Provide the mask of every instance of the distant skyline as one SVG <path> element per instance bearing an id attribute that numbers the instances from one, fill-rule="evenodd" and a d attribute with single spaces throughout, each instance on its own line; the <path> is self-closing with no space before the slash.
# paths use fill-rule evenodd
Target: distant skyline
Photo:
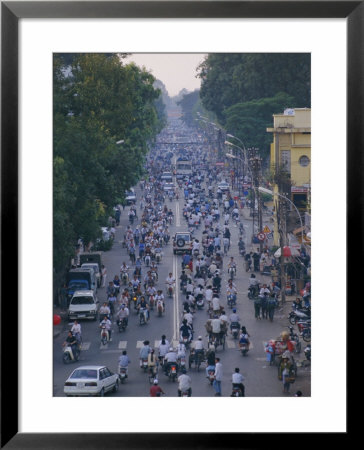
<path id="1" fill-rule="evenodd" d="M 197 74 L 196 69 L 208 54 L 186 53 L 150 53 L 146 54 L 136 53 L 127 57 L 124 61 L 129 62 L 133 61 L 140 67 L 144 66 L 150 72 L 159 80 L 163 82 L 170 97 L 176 96 L 184 88 L 189 91 L 193 91 L 200 88 L 200 79 L 195 77 Z"/>

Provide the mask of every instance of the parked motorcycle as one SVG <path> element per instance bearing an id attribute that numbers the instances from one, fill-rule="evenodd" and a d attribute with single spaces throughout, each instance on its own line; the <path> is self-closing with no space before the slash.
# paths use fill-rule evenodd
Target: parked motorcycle
<path id="1" fill-rule="evenodd" d="M 292 326 L 288 326 L 288 327 L 290 331 L 290 335 L 289 337 L 291 341 L 295 342 L 295 353 L 300 353 L 301 351 L 301 343 L 299 339 L 299 337 L 294 331 Z"/>
<path id="2" fill-rule="evenodd" d="M 300 320 L 309 320 L 311 317 L 311 313 L 309 308 L 298 308 L 294 305 L 292 305 L 293 310 L 290 312 L 288 318 L 290 323 L 293 325 L 296 323 Z"/>

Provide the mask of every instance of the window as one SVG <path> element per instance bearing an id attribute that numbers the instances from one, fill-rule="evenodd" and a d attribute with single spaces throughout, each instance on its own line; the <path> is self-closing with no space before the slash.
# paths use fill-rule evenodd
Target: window
<path id="1" fill-rule="evenodd" d="M 307 167 L 309 164 L 310 163 L 310 159 L 305 155 L 304 155 L 299 158 L 299 164 L 303 167 Z"/>

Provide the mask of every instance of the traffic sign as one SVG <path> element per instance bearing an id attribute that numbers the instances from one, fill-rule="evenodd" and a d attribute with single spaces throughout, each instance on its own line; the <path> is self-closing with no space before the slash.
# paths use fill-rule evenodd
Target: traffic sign
<path id="1" fill-rule="evenodd" d="M 264 241 L 266 236 L 265 235 L 263 232 L 261 232 L 257 234 L 257 238 L 261 241 Z"/>
<path id="2" fill-rule="evenodd" d="M 266 234 L 271 232 L 269 231 L 271 231 L 267 225 L 266 225 L 263 230 L 263 232 Z"/>

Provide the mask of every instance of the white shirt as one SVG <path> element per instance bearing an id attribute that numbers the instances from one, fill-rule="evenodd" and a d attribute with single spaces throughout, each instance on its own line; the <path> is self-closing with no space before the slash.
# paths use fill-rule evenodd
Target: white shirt
<path id="1" fill-rule="evenodd" d="M 213 292 L 212 289 L 206 289 L 205 292 L 205 297 L 207 301 L 211 301 L 213 296 Z"/>
<path id="2" fill-rule="evenodd" d="M 75 325 L 77 324 L 73 324 L 72 328 L 71 329 L 71 330 L 73 334 L 77 334 L 77 333 L 81 334 L 81 325 L 79 324 Z"/>
<path id="3" fill-rule="evenodd" d="M 179 390 L 183 391 L 187 390 L 191 388 L 191 379 L 188 375 L 184 374 L 183 374 L 178 377 L 179 386 Z"/>
<path id="4" fill-rule="evenodd" d="M 175 283 L 175 278 L 173 277 L 167 277 L 166 279 L 166 283 L 171 284 Z"/>
<path id="5" fill-rule="evenodd" d="M 219 333 L 221 330 L 221 320 L 219 319 L 214 319 L 211 321 L 212 331 L 214 333 Z"/>
<path id="6" fill-rule="evenodd" d="M 197 340 L 195 343 L 195 347 L 194 345 L 195 350 L 200 350 L 204 349 L 204 345 L 202 340 Z"/>
<path id="7" fill-rule="evenodd" d="M 215 297 L 212 300 L 213 311 L 214 310 L 218 310 L 220 309 L 220 305 L 219 298 Z"/>
<path id="8" fill-rule="evenodd" d="M 239 384 L 243 382 L 244 380 L 243 374 L 242 376 L 241 374 L 236 372 L 232 374 L 232 383 L 235 384 Z"/>
<path id="9" fill-rule="evenodd" d="M 165 356 L 165 360 L 169 362 L 176 362 L 177 360 L 177 354 L 174 352 L 168 352 Z"/>
<path id="10" fill-rule="evenodd" d="M 186 319 L 188 324 L 191 325 L 193 321 L 193 315 L 191 313 L 187 313 L 184 315 L 184 319 Z"/>

